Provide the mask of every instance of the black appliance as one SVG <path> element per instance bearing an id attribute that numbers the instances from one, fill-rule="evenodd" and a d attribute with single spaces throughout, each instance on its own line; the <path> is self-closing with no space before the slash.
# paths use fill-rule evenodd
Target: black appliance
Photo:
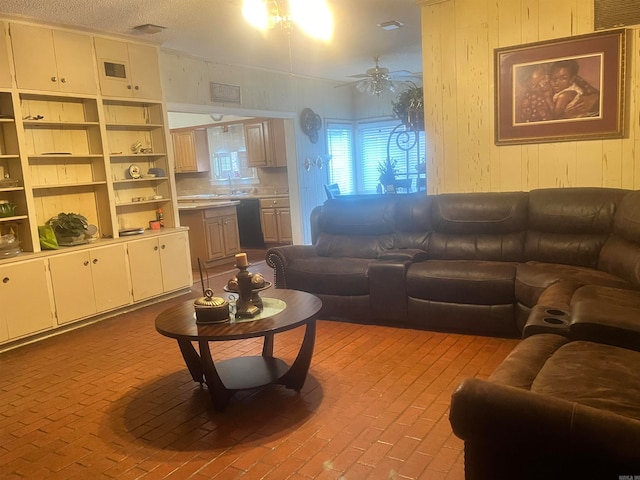
<path id="1" fill-rule="evenodd" d="M 248 198 L 244 199 L 239 199 L 240 203 L 236 206 L 237 212 L 239 234 L 241 247 L 246 248 L 265 248 L 264 238 L 261 226 L 260 206 L 260 202 L 258 198 Z"/>

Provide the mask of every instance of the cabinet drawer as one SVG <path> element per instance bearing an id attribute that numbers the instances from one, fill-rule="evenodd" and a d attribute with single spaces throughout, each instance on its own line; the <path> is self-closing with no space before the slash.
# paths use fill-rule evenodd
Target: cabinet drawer
<path id="1" fill-rule="evenodd" d="M 222 207 L 206 209 L 204 211 L 204 218 L 212 218 L 230 215 L 236 215 L 236 206 L 229 206 L 227 207 Z"/>
<path id="2" fill-rule="evenodd" d="M 289 208 L 290 204 L 288 197 L 283 197 L 279 198 L 260 199 L 260 209 L 269 208 Z"/>

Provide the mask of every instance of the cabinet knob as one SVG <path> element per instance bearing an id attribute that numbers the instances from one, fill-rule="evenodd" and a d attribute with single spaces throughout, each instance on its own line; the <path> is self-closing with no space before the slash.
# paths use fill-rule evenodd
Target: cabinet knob
<path id="1" fill-rule="evenodd" d="M 60 80 L 61 83 L 66 83 L 66 78 L 62 77 Z"/>
<path id="2" fill-rule="evenodd" d="M 98 259 L 96 258 L 95 257 L 92 261 L 93 264 L 97 264 L 98 263 Z"/>
<path id="3" fill-rule="evenodd" d="M 162 246 L 161 244 L 161 249 L 163 249 L 163 251 L 166 247 L 166 246 L 164 243 Z"/>
<path id="4" fill-rule="evenodd" d="M 57 82 L 57 78 L 56 76 L 52 76 L 51 79 L 52 82 Z"/>
<path id="5" fill-rule="evenodd" d="M 139 90 L 139 86 L 136 85 L 134 88 L 135 90 Z"/>
<path id="6" fill-rule="evenodd" d="M 8 277 L 4 277 L 2 281 L 5 284 L 9 282 L 10 280 L 10 278 Z"/>
<path id="7" fill-rule="evenodd" d="M 158 250 L 158 246 L 156 246 L 158 245 L 154 246 L 154 251 L 157 251 Z"/>
<path id="8" fill-rule="evenodd" d="M 88 266 L 89 265 L 89 261 L 84 261 L 83 264 L 84 266 Z"/>
<path id="9" fill-rule="evenodd" d="M 131 90 L 132 88 L 132 86 L 131 85 L 127 85 L 127 89 Z"/>

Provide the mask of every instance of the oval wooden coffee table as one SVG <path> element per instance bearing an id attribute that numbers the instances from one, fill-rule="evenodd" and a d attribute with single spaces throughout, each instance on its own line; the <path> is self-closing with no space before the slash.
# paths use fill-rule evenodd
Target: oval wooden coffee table
<path id="1" fill-rule="evenodd" d="M 314 347 L 317 315 L 322 305 L 320 298 L 305 292 L 282 289 L 272 289 L 264 294 L 265 310 L 259 319 L 244 319 L 218 324 L 196 325 L 193 299 L 172 307 L 159 314 L 155 322 L 156 330 L 164 336 L 176 339 L 186 364 L 194 381 L 206 384 L 215 408 L 222 411 L 237 391 L 278 383 L 299 392 L 303 386 L 309 369 Z M 214 342 L 254 338 L 264 337 L 262 356 L 242 356 L 217 362 L 211 356 L 209 342 Z M 282 360 L 273 356 L 274 335 L 305 325 L 305 334 L 297 357 L 290 366 Z M 194 347 L 194 341 L 199 344 L 199 354 Z M 283 302 L 287 305 L 282 310 Z"/>

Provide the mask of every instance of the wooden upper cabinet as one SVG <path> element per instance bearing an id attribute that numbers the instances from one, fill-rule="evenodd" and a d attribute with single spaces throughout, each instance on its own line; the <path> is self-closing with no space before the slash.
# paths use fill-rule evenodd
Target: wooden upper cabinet
<path id="1" fill-rule="evenodd" d="M 273 167 L 286 166 L 286 144 L 284 124 L 284 120 L 280 119 L 271 119 L 253 123 L 245 124 L 245 138 L 247 153 L 248 165 L 252 167 Z"/>
<path id="2" fill-rule="evenodd" d="M 245 138 L 245 143 L 247 155 L 247 162 L 250 167 L 262 167 L 267 166 L 267 143 L 265 137 L 265 122 L 245 124 L 244 128 Z"/>
<path id="3" fill-rule="evenodd" d="M 63 92 L 81 94 L 97 94 L 94 59 L 91 38 L 87 35 L 35 26 L 12 23 L 10 27 L 17 87 L 23 89 Z"/>
<path id="4" fill-rule="evenodd" d="M 94 38 L 98 67 L 99 79 L 101 91 L 104 96 L 119 97 L 128 97 L 158 100 L 162 99 L 162 93 L 157 49 L 151 46 L 98 37 Z"/>
<path id="5" fill-rule="evenodd" d="M 286 137 L 285 134 L 285 119 L 271 119 L 269 122 L 269 137 L 271 152 L 271 157 L 270 166 L 283 167 L 287 167 Z"/>
<path id="6" fill-rule="evenodd" d="M 198 129 L 194 130 L 173 131 L 171 134 L 174 152 L 175 168 L 176 173 L 195 172 L 205 172 L 210 171 L 210 165 L 208 141 L 206 129 Z"/>
<path id="7" fill-rule="evenodd" d="M 4 22 L 0 22 L 0 87 L 7 88 L 11 87 L 11 75 L 9 67 L 10 63 L 8 51 L 8 36 L 7 38 L 8 31 L 7 26 Z"/>

